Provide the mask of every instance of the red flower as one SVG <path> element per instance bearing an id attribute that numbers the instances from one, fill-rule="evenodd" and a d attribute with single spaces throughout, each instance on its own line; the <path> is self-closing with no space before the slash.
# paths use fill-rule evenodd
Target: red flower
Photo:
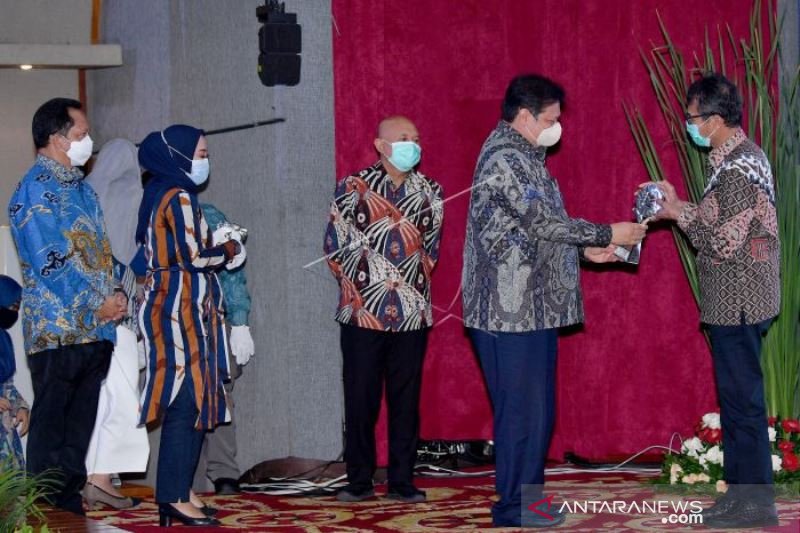
<path id="1" fill-rule="evenodd" d="M 786 471 L 792 472 L 800 470 L 800 461 L 797 456 L 793 453 L 788 451 L 783 453 L 783 466 Z"/>
<path id="2" fill-rule="evenodd" d="M 797 433 L 800 432 L 800 423 L 798 420 L 790 419 L 786 419 L 781 422 L 782 427 L 785 433 L 789 433 L 793 432 Z"/>
<path id="3" fill-rule="evenodd" d="M 794 450 L 794 445 L 795 444 L 790 441 L 784 440 L 780 440 L 778 444 L 778 449 L 779 449 L 784 452 L 793 452 Z"/>
<path id="4" fill-rule="evenodd" d="M 722 440 L 722 433 L 720 429 L 704 428 L 698 431 L 698 436 L 702 441 L 712 445 L 719 444 Z"/>
<path id="5" fill-rule="evenodd" d="M 773 417 L 768 417 L 768 425 L 772 427 L 773 425 L 774 427 L 777 421 L 777 417 L 771 416 Z"/>

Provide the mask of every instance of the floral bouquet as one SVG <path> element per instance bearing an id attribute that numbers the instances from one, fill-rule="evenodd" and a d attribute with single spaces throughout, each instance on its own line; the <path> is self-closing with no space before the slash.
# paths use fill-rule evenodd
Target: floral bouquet
<path id="1" fill-rule="evenodd" d="M 712 412 L 704 415 L 695 428 L 695 436 L 682 442 L 680 453 L 669 452 L 665 455 L 661 475 L 656 482 L 662 484 L 693 486 L 700 491 L 708 490 L 712 485 L 717 492 L 727 492 L 727 487 L 723 476 L 724 455 L 719 412 Z M 775 485 L 787 485 L 789 490 L 796 494 L 800 489 L 800 421 L 792 419 L 781 420 L 771 416 L 768 420 L 769 439 L 772 450 L 772 465 Z"/>

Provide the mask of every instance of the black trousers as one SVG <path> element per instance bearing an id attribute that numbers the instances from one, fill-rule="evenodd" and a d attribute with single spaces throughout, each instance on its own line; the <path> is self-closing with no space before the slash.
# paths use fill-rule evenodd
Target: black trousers
<path id="1" fill-rule="evenodd" d="M 733 326 L 708 325 L 719 401 L 724 453 L 724 477 L 729 486 L 729 493 L 741 499 L 751 500 L 764 505 L 771 505 L 774 501 L 772 462 L 770 448 L 764 386 L 760 361 L 762 338 L 772 321 L 768 320 L 757 324 L 742 324 Z"/>
<path id="2" fill-rule="evenodd" d="M 179 392 L 165 412 L 162 424 L 157 471 L 157 479 L 155 497 L 157 503 L 173 503 L 189 501 L 191 485 L 198 462 L 202 445 L 206 432 L 194 427 L 199 413 L 195 401 L 194 389 L 188 372 L 187 377 L 181 385 Z"/>
<path id="3" fill-rule="evenodd" d="M 394 333 L 341 325 L 345 411 L 345 460 L 347 467 L 348 482 L 359 489 L 373 486 L 372 478 L 376 467 L 375 430 L 385 380 L 388 412 L 389 445 L 388 485 L 390 489 L 401 490 L 412 486 L 413 469 L 416 458 L 419 424 L 419 402 L 422 370 L 428 329 Z"/>
<path id="4" fill-rule="evenodd" d="M 77 514 L 83 514 L 80 492 L 86 481 L 86 454 L 94 427 L 101 384 L 107 374 L 114 345 L 107 341 L 71 345 L 35 353 L 28 357 L 34 395 L 27 447 L 27 470 L 33 475 L 52 469 L 57 477 L 56 491 L 46 498 L 51 504 Z"/>

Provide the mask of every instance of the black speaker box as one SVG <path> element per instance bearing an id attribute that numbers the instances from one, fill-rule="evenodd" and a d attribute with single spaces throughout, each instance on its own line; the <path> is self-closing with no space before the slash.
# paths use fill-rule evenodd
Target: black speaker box
<path id="1" fill-rule="evenodd" d="M 281 24 L 265 23 L 259 31 L 260 52 L 266 54 L 275 52 L 280 53 L 287 53 L 298 54 L 302 52 L 301 31 L 301 27 L 297 24 Z"/>
<path id="2" fill-rule="evenodd" d="M 258 60 L 258 74 L 262 83 L 266 86 L 274 86 L 279 85 L 294 86 L 298 84 L 300 79 L 301 56 L 296 54 L 278 53 L 260 53 Z"/>

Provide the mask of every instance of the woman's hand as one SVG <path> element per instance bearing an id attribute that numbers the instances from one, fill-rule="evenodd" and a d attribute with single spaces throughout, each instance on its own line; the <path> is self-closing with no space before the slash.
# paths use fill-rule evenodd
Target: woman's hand
<path id="1" fill-rule="evenodd" d="M 228 260 L 230 260 L 239 253 L 241 245 L 238 241 L 232 239 L 222 244 L 225 251 L 225 255 Z"/>
<path id="2" fill-rule="evenodd" d="M 10 401 L 5 398 L 0 397 L 0 413 L 2 413 L 10 409 L 11 405 Z"/>

